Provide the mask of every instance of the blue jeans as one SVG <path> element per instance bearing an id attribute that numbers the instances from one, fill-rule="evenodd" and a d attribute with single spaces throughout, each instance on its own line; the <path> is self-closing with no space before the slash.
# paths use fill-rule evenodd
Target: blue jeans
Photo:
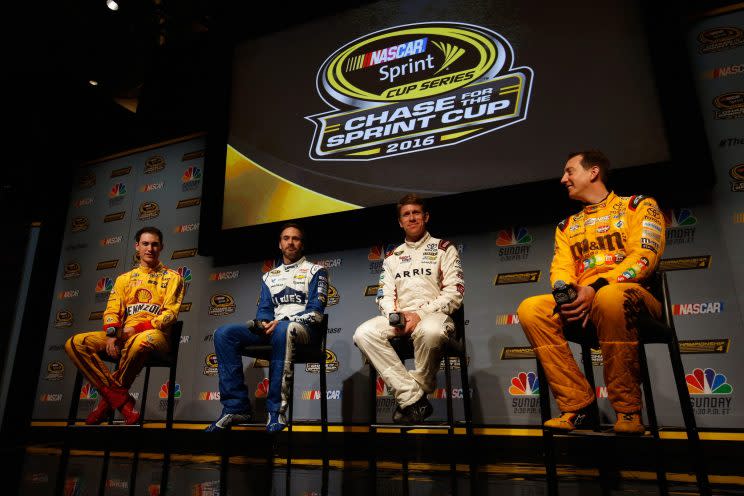
<path id="1" fill-rule="evenodd" d="M 241 351 L 244 346 L 272 344 L 272 352 L 269 370 L 269 388 L 266 404 L 267 411 L 285 414 L 293 371 L 291 360 L 294 343 L 308 343 L 316 334 L 298 323 L 287 320 L 280 320 L 270 336 L 254 333 L 249 330 L 246 324 L 230 324 L 219 327 L 214 334 L 214 347 L 217 356 L 219 379 L 220 400 L 223 406 L 223 413 L 243 413 L 252 412 L 249 400 L 249 391 L 244 382 L 244 376 Z"/>

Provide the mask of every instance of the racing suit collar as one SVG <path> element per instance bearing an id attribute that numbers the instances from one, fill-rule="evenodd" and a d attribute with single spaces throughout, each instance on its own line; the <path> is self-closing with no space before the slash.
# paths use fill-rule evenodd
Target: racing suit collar
<path id="1" fill-rule="evenodd" d="M 410 242 L 407 240 L 405 240 L 405 244 L 409 247 L 415 249 L 421 246 L 422 245 L 431 238 L 431 236 L 428 232 L 425 232 L 421 239 L 415 242 Z"/>
<path id="2" fill-rule="evenodd" d="M 283 269 L 286 271 L 290 270 L 295 268 L 301 264 L 306 260 L 306 259 L 305 255 L 295 262 L 291 264 L 283 264 Z"/>
<path id="3" fill-rule="evenodd" d="M 146 274 L 154 273 L 159 272 L 164 268 L 163 262 L 159 262 L 157 266 L 154 268 L 149 268 L 148 266 L 139 264 L 141 265 L 138 266 L 138 270 Z"/>
<path id="4" fill-rule="evenodd" d="M 586 205 L 583 210 L 585 214 L 590 214 L 604 208 L 612 201 L 616 198 L 616 194 L 611 190 L 606 197 L 598 203 Z"/>

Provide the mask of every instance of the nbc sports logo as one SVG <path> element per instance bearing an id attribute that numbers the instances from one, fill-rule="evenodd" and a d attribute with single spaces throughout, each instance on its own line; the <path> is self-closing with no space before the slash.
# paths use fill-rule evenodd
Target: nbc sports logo
<path id="1" fill-rule="evenodd" d="M 87 383 L 80 389 L 80 395 L 79 399 L 86 400 L 94 400 L 98 398 L 98 390 L 89 383 Z"/>
<path id="2" fill-rule="evenodd" d="M 159 398 L 163 399 L 167 399 L 169 393 L 170 383 L 171 382 L 167 381 L 161 385 L 159 392 Z M 174 399 L 177 399 L 181 397 L 182 393 L 180 384 L 176 383 L 174 393 Z"/>
<path id="3" fill-rule="evenodd" d="M 61 402 L 63 397 L 63 393 L 43 393 L 40 397 L 40 401 L 43 402 Z"/>
<path id="4" fill-rule="evenodd" d="M 254 393 L 255 398 L 266 398 L 268 393 L 269 387 L 269 382 L 268 378 L 264 378 L 261 382 L 258 383 L 256 389 Z"/>
<path id="5" fill-rule="evenodd" d="M 386 245 L 378 245 L 371 247 L 368 256 L 368 261 L 383 261 L 386 256 L 387 256 L 395 249 L 396 245 L 390 244 Z"/>
<path id="6" fill-rule="evenodd" d="M 703 369 L 695 368 L 692 373 L 687 375 L 686 379 L 688 390 L 691 395 L 729 395 L 733 393 L 733 388 L 731 384 L 727 383 L 727 379 L 725 375 L 716 373 L 715 369 L 709 368 Z"/>
<path id="7" fill-rule="evenodd" d="M 206 392 L 200 392 L 199 395 L 199 400 L 204 401 L 219 401 L 220 399 L 220 395 L 219 391 L 208 391 Z"/>
<path id="8" fill-rule="evenodd" d="M 186 192 L 191 191 L 196 189 L 200 186 L 202 175 L 201 169 L 194 166 L 192 166 L 186 169 L 182 177 L 182 191 Z"/>
<path id="9" fill-rule="evenodd" d="M 387 397 L 392 396 L 387 386 L 382 378 L 378 377 L 376 381 L 376 397 Z"/>
<path id="10" fill-rule="evenodd" d="M 518 227 L 499 231 L 497 235 L 496 245 L 504 247 L 509 246 L 532 244 L 533 238 L 526 228 L 522 227 Z"/>
<path id="11" fill-rule="evenodd" d="M 109 198 L 112 199 L 123 197 L 127 193 L 125 183 L 118 183 L 113 186 L 109 192 Z"/>
<path id="12" fill-rule="evenodd" d="M 520 322 L 517 314 L 515 313 L 513 314 L 498 314 L 496 318 L 496 325 L 516 325 Z"/>
<path id="13" fill-rule="evenodd" d="M 666 223 L 666 242 L 667 246 L 677 244 L 685 244 L 694 242 L 697 220 L 690 209 L 686 208 L 676 210 L 667 210 L 663 212 Z"/>
<path id="14" fill-rule="evenodd" d="M 273 259 L 267 259 L 263 261 L 262 269 L 262 273 L 266 273 L 271 271 L 272 270 L 276 267 L 276 261 Z"/>
<path id="15" fill-rule="evenodd" d="M 113 289 L 114 283 L 112 279 L 108 277 L 105 277 L 98 280 L 96 284 L 95 292 L 98 294 L 103 293 L 110 293 Z"/>
<path id="16" fill-rule="evenodd" d="M 187 283 L 191 282 L 192 278 L 192 274 L 191 269 L 186 266 L 181 266 L 176 269 L 176 272 L 181 276 L 185 283 Z"/>
<path id="17" fill-rule="evenodd" d="M 517 396 L 528 395 L 535 396 L 539 395 L 539 381 L 536 374 L 531 371 L 529 372 L 521 372 L 515 377 L 511 378 L 511 384 L 509 388 L 509 393 L 513 396 Z"/>
<path id="18" fill-rule="evenodd" d="M 497 235 L 496 244 L 498 247 L 498 253 L 499 261 L 504 262 L 527 259 L 530 252 L 531 245 L 534 239 L 525 227 L 519 227 L 499 231 Z"/>
<path id="19" fill-rule="evenodd" d="M 202 177 L 202 173 L 200 168 L 192 166 L 185 170 L 182 179 L 183 183 L 200 180 Z"/>
<path id="20" fill-rule="evenodd" d="M 692 211 L 688 208 L 682 208 L 678 210 L 671 209 L 663 211 L 668 230 L 669 229 L 691 226 L 696 224 L 697 220 Z"/>

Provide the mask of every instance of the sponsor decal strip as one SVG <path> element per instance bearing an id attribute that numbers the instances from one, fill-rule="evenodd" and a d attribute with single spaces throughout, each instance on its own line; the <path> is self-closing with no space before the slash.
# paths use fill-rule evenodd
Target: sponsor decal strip
<path id="1" fill-rule="evenodd" d="M 679 340 L 680 352 L 686 354 L 720 353 L 728 353 L 730 342 L 730 338 L 720 338 L 718 339 L 692 340 Z"/>
<path id="2" fill-rule="evenodd" d="M 494 285 L 518 284 L 522 283 L 539 282 L 541 270 L 537 270 L 535 271 L 529 271 L 498 274 L 494 281 Z"/>
<path id="3" fill-rule="evenodd" d="M 706 269 L 710 267 L 711 259 L 711 255 L 704 255 L 702 256 L 682 257 L 663 259 L 660 262 L 659 269 L 665 271 L 701 269 Z"/>

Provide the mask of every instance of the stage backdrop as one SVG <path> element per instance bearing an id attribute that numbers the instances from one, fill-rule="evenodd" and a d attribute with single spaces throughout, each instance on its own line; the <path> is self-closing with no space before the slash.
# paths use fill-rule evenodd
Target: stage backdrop
<path id="1" fill-rule="evenodd" d="M 63 351 L 64 341 L 77 332 L 100 329 L 102 312 L 116 276 L 134 266 L 134 233 L 143 225 L 155 225 L 165 233 L 162 262 L 182 274 L 188 287 L 179 318 L 184 322 L 176 384 L 167 384 L 167 370 L 152 369 L 146 419 L 164 419 L 167 388 L 176 387 L 176 421 L 205 423 L 217 417 L 220 407 L 212 335 L 219 325 L 250 319 L 255 315 L 260 276 L 275 265 L 270 252 L 262 263 L 215 267 L 211 259 L 198 254 L 199 209 L 204 162 L 204 137 L 192 137 L 81 167 L 71 199 L 54 296 L 51 306 L 44 355 L 38 381 L 34 421 L 66 419 L 76 370 Z M 737 405 L 738 388 L 744 383 L 744 367 L 734 348 L 742 332 L 740 305 L 742 287 L 741 264 L 732 248 L 741 245 L 741 224 L 721 221 L 744 209 L 724 180 L 715 204 L 684 205 L 667 211 L 667 249 L 662 263 L 669 273 L 676 322 L 684 354 L 683 359 L 699 425 L 705 428 L 741 427 L 744 405 Z M 508 212 L 502 212 L 500 229 L 453 239 L 462 256 L 466 282 L 466 329 L 475 423 L 489 425 L 532 425 L 539 424 L 538 385 L 535 381 L 535 363 L 515 313 L 522 298 L 549 291 L 548 270 L 552 254 L 554 225 L 511 225 Z M 380 239 L 373 247 L 308 255 L 309 259 L 328 268 L 330 277 L 328 354 L 326 358 L 330 422 L 366 423 L 369 397 L 368 370 L 351 338 L 357 325 L 377 312 L 374 296 L 384 254 L 400 243 L 402 239 Z M 650 368 L 662 425 L 683 425 L 665 346 L 649 348 Z M 295 419 L 319 418 L 318 365 L 296 366 Z M 268 369 L 251 359 L 245 359 L 246 381 L 260 413 L 264 409 Z M 436 417 L 444 418 L 446 394 L 462 397 L 457 373 L 453 390 L 445 392 L 443 373 L 439 376 L 439 388 L 431 395 Z M 381 420 L 389 417 L 395 403 L 384 385 L 378 382 L 376 397 Z M 78 414 L 82 419 L 95 406 L 98 392 L 85 381 Z M 597 394 L 603 412 L 613 419 L 601 377 L 601 355 L 596 355 Z M 711 138 L 714 142 L 734 135 L 735 119 L 727 132 Z M 135 394 L 142 390 L 142 374 L 133 387 Z M 462 416 L 462 404 L 456 401 L 456 413 Z"/>

